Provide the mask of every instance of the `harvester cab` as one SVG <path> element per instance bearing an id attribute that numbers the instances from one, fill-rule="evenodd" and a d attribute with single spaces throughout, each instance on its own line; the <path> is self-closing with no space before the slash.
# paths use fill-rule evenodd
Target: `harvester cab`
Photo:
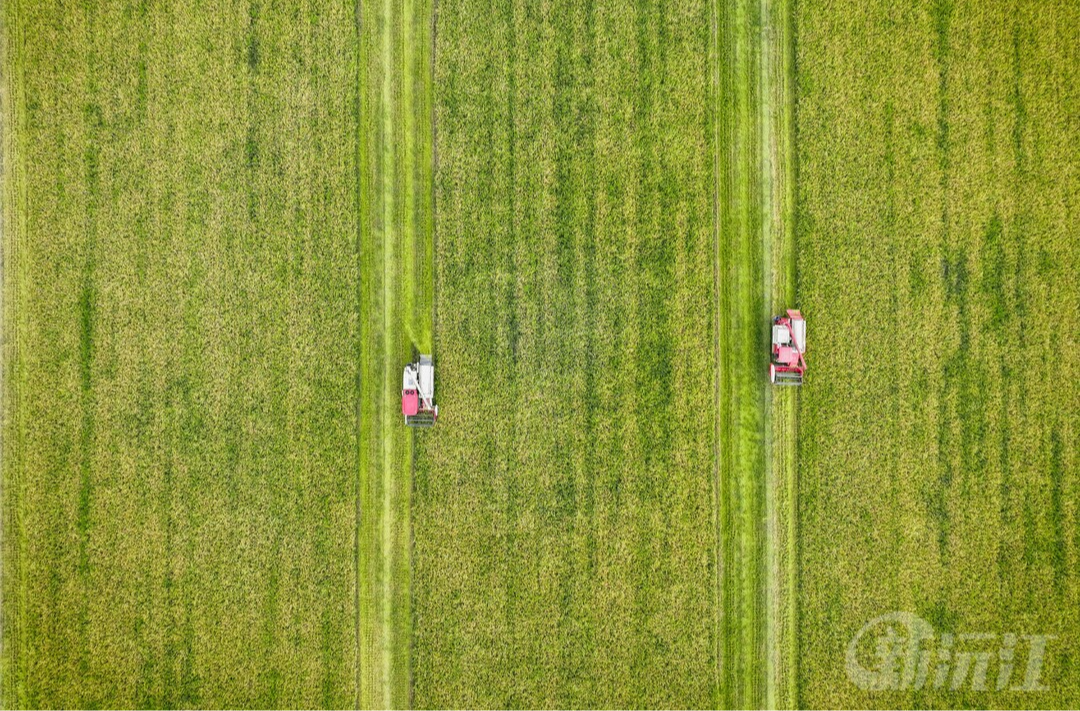
<path id="1" fill-rule="evenodd" d="M 402 392 L 402 411 L 407 426 L 414 427 L 430 427 L 434 425 L 438 414 L 438 407 L 434 403 L 434 366 L 430 355 L 420 355 L 418 360 L 404 366 Z"/>
<path id="2" fill-rule="evenodd" d="M 772 331 L 771 359 L 769 368 L 770 382 L 777 385 L 802 385 L 807 365 L 805 360 L 806 342 L 806 323 L 799 310 L 786 310 L 786 316 L 776 316 L 773 320 Z"/>

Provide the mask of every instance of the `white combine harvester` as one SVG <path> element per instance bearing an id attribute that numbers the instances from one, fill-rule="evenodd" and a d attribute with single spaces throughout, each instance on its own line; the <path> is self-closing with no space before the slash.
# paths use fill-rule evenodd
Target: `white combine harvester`
<path id="1" fill-rule="evenodd" d="M 402 393 L 402 411 L 407 426 L 414 427 L 430 427 L 435 424 L 439 409 L 434 403 L 434 365 L 430 355 L 420 355 L 418 360 L 404 366 Z"/>

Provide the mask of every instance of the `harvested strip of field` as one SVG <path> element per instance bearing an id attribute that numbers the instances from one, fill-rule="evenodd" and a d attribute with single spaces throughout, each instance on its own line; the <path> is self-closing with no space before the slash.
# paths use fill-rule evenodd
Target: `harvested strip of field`
<path id="1" fill-rule="evenodd" d="M 767 379 L 770 315 L 794 306 L 794 174 L 792 136 L 793 85 L 793 46 L 791 8 L 788 2 L 727 0 L 717 4 L 716 70 L 717 152 L 717 263 L 719 342 L 719 539 L 721 547 L 720 609 L 720 691 L 725 707 L 794 706 L 795 624 L 794 492 L 795 480 L 794 446 L 796 390 L 770 390 Z"/>
<path id="2" fill-rule="evenodd" d="M 799 297 L 812 320 L 812 370 L 800 404 L 800 701 L 809 707 L 1075 707 L 1080 698 L 1080 480 L 1078 473 L 1076 306 L 1080 298 L 1076 236 L 1080 231 L 1080 7 L 1074 2 L 943 2 L 839 4 L 812 0 L 798 3 Z M 993 637 L 954 648 L 938 686 L 938 655 L 923 689 L 875 693 L 858 688 L 845 672 L 845 649 L 862 626 L 881 614 L 899 610 L 915 613 L 941 633 L 986 633 Z M 1009 635 L 1050 634 L 1039 692 L 1011 691 L 1024 685 L 1029 643 L 1015 639 L 1016 670 L 1001 677 L 999 648 L 1009 646 Z M 989 654 L 986 690 L 978 690 L 973 675 L 958 672 L 961 651 Z"/>
<path id="3" fill-rule="evenodd" d="M 426 2 L 385 2 L 374 0 L 360 6 L 360 122 L 359 129 L 360 201 L 360 449 L 360 499 L 358 555 L 360 667 L 358 707 L 363 708 L 403 708 L 412 705 L 411 507 L 414 434 L 402 422 L 400 399 L 402 366 L 413 357 L 414 347 L 430 354 L 432 346 L 432 108 L 432 6 Z"/>
<path id="4" fill-rule="evenodd" d="M 207 8 L 195 4 L 4 2 L 4 407 L 3 695 L 7 707 L 349 707 L 356 699 L 357 343 L 356 28 L 353 7 L 255 2 Z"/>
<path id="5" fill-rule="evenodd" d="M 762 224 L 766 310 L 769 316 L 784 314 L 787 309 L 801 307 L 796 298 L 795 249 L 795 184 L 794 107 L 795 103 L 794 30 L 793 2 L 789 0 L 770 0 L 762 4 L 760 84 L 763 217 Z M 797 544 L 796 527 L 797 455 L 797 414 L 799 387 L 768 387 L 766 401 L 766 452 L 765 491 L 766 532 L 766 622 L 767 684 L 765 708 L 797 708 Z M 759 373 L 765 373 L 765 365 L 758 363 Z"/>
<path id="6" fill-rule="evenodd" d="M 762 182 L 760 84 L 761 43 L 756 29 L 760 21 L 760 3 L 749 0 L 733 0 L 719 3 L 719 89 L 717 93 L 718 144 L 717 149 L 718 278 L 719 366 L 719 533 L 721 570 L 720 621 L 721 706 L 728 707 L 754 707 L 764 704 L 767 681 L 765 670 L 765 561 L 765 421 L 767 349 L 766 332 L 768 317 L 764 300 L 763 197 Z"/>
<path id="7" fill-rule="evenodd" d="M 712 522 L 715 389 L 711 134 L 707 109 L 709 9 L 700 1 L 578 4 L 564 0 L 542 5 L 519 0 L 497 7 L 473 1 L 439 5 L 436 38 L 436 265 L 440 425 L 418 443 L 414 504 L 415 702 L 420 707 L 716 706 L 715 531 Z"/>

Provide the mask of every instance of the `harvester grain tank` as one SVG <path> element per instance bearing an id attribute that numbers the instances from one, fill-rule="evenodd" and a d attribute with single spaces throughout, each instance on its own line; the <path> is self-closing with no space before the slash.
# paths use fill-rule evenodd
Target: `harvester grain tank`
<path id="1" fill-rule="evenodd" d="M 777 385 L 802 385 L 807 367 L 805 358 L 806 344 L 806 323 L 800 311 L 788 309 L 785 316 L 777 316 L 773 319 L 772 331 L 771 359 L 769 368 L 770 382 Z"/>

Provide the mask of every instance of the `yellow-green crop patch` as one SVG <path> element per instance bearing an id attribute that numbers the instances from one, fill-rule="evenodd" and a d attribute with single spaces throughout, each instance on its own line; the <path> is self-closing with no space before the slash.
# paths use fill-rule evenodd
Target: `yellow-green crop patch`
<path id="1" fill-rule="evenodd" d="M 0 698 L 7 707 L 662 707 L 1075 706 L 1080 703 L 1080 503 L 1076 314 L 1080 293 L 1080 6 L 1069 0 L 842 2 L 830 0 L 248 0 L 219 6 L 197 0 L 8 0 L 0 11 L 3 329 Z M 767 386 L 768 317 L 792 306 L 808 315 L 810 373 L 801 391 Z M 402 367 L 417 350 L 435 354 L 439 425 L 420 434 L 404 427 L 398 401 Z M 925 634 L 918 647 L 891 645 L 887 627 Z"/>
<path id="2" fill-rule="evenodd" d="M 414 498 L 415 696 L 417 705 L 437 707 L 714 706 L 717 700 L 714 486 L 715 387 L 712 159 L 708 109 L 710 10 L 702 1 L 580 4 L 563 0 L 542 4 L 518 0 L 493 7 L 486 2 L 439 3 L 436 33 L 436 327 L 441 399 L 446 409 L 436 430 L 419 441 Z"/>
<path id="3" fill-rule="evenodd" d="M 201 3 L 4 2 L 4 210 L 3 691 L 5 707 L 352 706 L 356 698 L 357 345 L 356 29 L 353 6 L 227 2 L 211 12 Z"/>
<path id="4" fill-rule="evenodd" d="M 1077 236 L 1080 231 L 1080 124 L 1080 7 L 1074 2 L 989 3 L 970 0 L 851 4 L 809 1 L 798 3 L 798 295 L 811 323 L 811 372 L 799 404 L 800 702 L 811 707 L 1073 707 L 1080 701 L 1080 499 L 1076 319 L 1080 288 Z M 915 615 L 932 625 L 936 638 L 925 643 L 929 672 L 897 662 L 897 677 L 849 675 L 846 651 L 862 626 L 894 610 Z M 1050 635 L 1037 691 L 1024 691 L 1032 640 L 1022 635 Z M 884 667 L 872 655 L 882 627 L 864 634 L 860 666 L 876 673 Z M 985 683 L 978 681 L 978 656 L 962 667 L 963 654 L 986 654 Z"/>

